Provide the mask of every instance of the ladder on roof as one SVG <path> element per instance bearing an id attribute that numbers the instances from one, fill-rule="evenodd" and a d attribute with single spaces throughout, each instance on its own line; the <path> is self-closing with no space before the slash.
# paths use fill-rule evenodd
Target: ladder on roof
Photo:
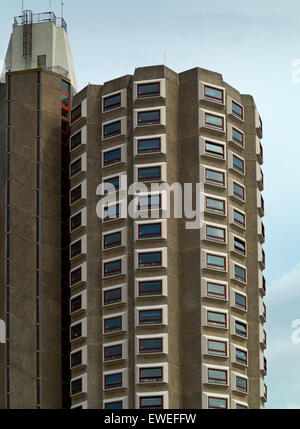
<path id="1" fill-rule="evenodd" d="M 24 10 L 23 13 L 22 23 L 23 27 L 23 56 L 25 60 L 25 68 L 31 68 L 32 48 L 32 31 L 33 15 L 31 10 Z"/>

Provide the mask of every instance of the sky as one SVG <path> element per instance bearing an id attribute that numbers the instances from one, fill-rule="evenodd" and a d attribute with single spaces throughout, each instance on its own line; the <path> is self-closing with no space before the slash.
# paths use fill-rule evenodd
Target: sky
<path id="1" fill-rule="evenodd" d="M 269 399 L 266 408 L 300 408 L 300 373 L 298 368 L 300 352 L 300 343 L 292 335 L 300 321 L 300 265 L 299 236 L 300 202 L 299 192 L 300 182 L 300 119 L 300 0 L 253 0 L 249 2 L 237 0 L 216 0 L 209 2 L 202 0 L 106 0 L 64 0 L 64 17 L 66 21 L 80 89 L 89 83 L 99 84 L 126 74 L 133 74 L 136 67 L 165 63 L 176 72 L 201 67 L 221 73 L 225 81 L 242 92 L 253 95 L 264 124 L 264 137 L 262 141 L 264 148 L 265 203 L 266 251 L 267 268 L 265 273 L 268 293 L 265 300 L 268 311 L 268 321 L 266 328 L 268 335 L 267 359 L 269 369 L 267 379 Z M 1 5 L 0 46 L 0 64 L 5 56 L 14 16 L 21 14 L 21 0 L 12 0 Z M 49 11 L 49 0 L 24 0 L 24 8 L 38 12 Z M 52 0 L 52 10 L 61 17 L 60 0 Z"/>

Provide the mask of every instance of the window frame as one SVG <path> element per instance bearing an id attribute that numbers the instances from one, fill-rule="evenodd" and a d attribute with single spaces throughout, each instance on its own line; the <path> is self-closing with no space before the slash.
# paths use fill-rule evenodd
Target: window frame
<path id="1" fill-rule="evenodd" d="M 246 214 L 238 210 L 234 207 L 233 210 L 233 220 L 234 224 L 238 226 L 243 228 L 244 230 L 246 227 Z M 235 214 L 236 213 L 237 213 L 243 216 L 244 220 L 244 224 L 243 224 L 236 219 Z"/>
<path id="2" fill-rule="evenodd" d="M 228 409 L 228 398 L 223 398 L 211 396 L 208 396 L 208 409 Z M 210 406 L 210 399 L 218 400 L 221 401 L 225 401 L 226 405 L 227 406 L 223 407 Z"/>
<path id="3" fill-rule="evenodd" d="M 163 324 L 163 309 L 161 308 L 155 309 L 142 309 L 144 310 L 139 309 L 138 312 L 138 322 L 139 326 L 159 325 L 161 325 Z M 143 313 L 150 313 L 154 311 L 156 311 L 160 313 L 160 318 L 158 319 L 150 319 L 150 323 L 147 319 L 145 323 L 142 322 L 142 317 L 141 317 Z"/>
<path id="4" fill-rule="evenodd" d="M 137 170 L 137 181 L 143 183 L 147 182 L 160 181 L 162 180 L 162 167 L 160 164 L 159 166 L 155 165 L 157 166 L 152 166 L 138 167 Z M 141 170 L 150 170 L 152 169 L 158 169 L 159 173 L 159 175 L 155 176 L 150 176 L 143 180 L 141 180 Z"/>
<path id="5" fill-rule="evenodd" d="M 241 377 L 243 376 L 236 375 L 236 389 L 240 392 L 244 393 L 248 393 L 248 379 L 245 377 Z M 240 385 L 238 385 L 238 379 L 243 380 L 246 382 L 246 386 L 245 388 Z"/>
<path id="6" fill-rule="evenodd" d="M 152 383 L 163 382 L 164 376 L 164 369 L 163 364 L 162 366 L 146 367 L 140 367 L 139 370 L 139 383 Z M 152 370 L 154 369 L 159 369 L 161 370 L 161 374 L 158 378 L 160 379 L 151 380 L 147 380 L 147 377 L 143 377 L 142 375 L 142 371 L 145 370 Z M 148 379 L 150 378 L 149 376 Z"/>
<path id="7" fill-rule="evenodd" d="M 233 196 L 237 198 L 241 201 L 245 202 L 246 196 L 245 186 L 235 181 L 233 181 Z M 235 185 L 242 189 L 243 191 L 243 193 L 241 194 L 237 193 L 235 190 Z"/>
<path id="8" fill-rule="evenodd" d="M 204 123 L 205 127 L 219 131 L 224 132 L 225 126 L 225 120 L 224 116 L 221 116 L 217 114 L 208 112 L 204 112 Z M 208 122 L 207 120 L 207 116 L 210 116 L 221 119 L 222 121 L 222 126 L 218 126 Z"/>
<path id="9" fill-rule="evenodd" d="M 223 386 L 227 386 L 228 384 L 228 370 L 224 369 L 212 368 L 207 367 L 207 382 L 210 384 L 218 385 Z M 225 383 L 219 382 L 216 380 L 223 380 L 221 379 L 210 377 L 210 371 L 221 372 L 225 374 Z"/>
<path id="10" fill-rule="evenodd" d="M 145 252 L 143 251 L 138 253 L 138 268 L 149 268 L 162 267 L 163 252 L 161 250 L 159 251 L 149 251 Z M 160 256 L 159 264 L 151 265 L 149 263 L 146 265 L 141 265 L 141 255 L 147 255 L 154 254 L 159 254 Z"/>
<path id="11" fill-rule="evenodd" d="M 216 170 L 210 167 L 205 167 L 205 176 L 204 174 L 205 179 L 205 183 L 210 185 L 214 185 L 224 187 L 225 185 L 225 172 L 218 170 Z M 219 174 L 223 177 L 222 181 L 210 179 L 207 176 L 207 172 L 210 172 Z"/>
<path id="12" fill-rule="evenodd" d="M 208 84 L 204 84 L 203 87 L 203 96 L 205 100 L 216 102 L 220 104 L 224 104 L 224 89 L 218 88 L 220 87 L 215 87 Z M 221 95 L 221 99 L 213 96 L 207 96 L 206 91 L 207 87 L 208 88 L 221 92 L 222 96 Z"/>
<path id="13" fill-rule="evenodd" d="M 111 95 L 103 96 L 102 110 L 104 114 L 105 113 L 114 109 L 122 107 L 122 93 L 120 92 L 118 92 Z M 109 108 L 106 108 L 105 103 L 108 100 L 116 97 L 119 96 L 119 102 L 111 105 L 110 104 Z"/>
<path id="14" fill-rule="evenodd" d="M 247 296 L 238 292 L 234 291 L 234 305 L 235 307 L 245 311 L 247 311 Z M 245 306 L 239 305 L 237 305 L 236 297 L 237 295 L 243 297 L 245 300 Z"/>
<path id="15" fill-rule="evenodd" d="M 122 246 L 122 230 L 119 231 L 104 233 L 103 238 L 103 249 L 105 250 L 114 249 L 114 248 Z M 107 247 L 106 238 L 110 236 L 111 237 L 115 236 L 119 236 L 120 238 L 120 239 L 109 244 L 114 244 Z"/>
<path id="16" fill-rule="evenodd" d="M 234 153 L 233 154 L 232 161 L 233 169 L 239 173 L 244 175 L 245 173 L 245 160 L 242 158 L 238 156 Z M 235 161 L 235 158 L 241 161 L 243 166 L 243 168 L 241 169 L 236 165 L 234 161 Z"/>
<path id="17" fill-rule="evenodd" d="M 206 252 L 206 268 L 208 269 L 212 269 L 226 272 L 227 264 L 227 257 L 225 256 L 212 253 Z M 209 263 L 209 257 L 211 256 L 219 258 L 222 258 L 224 262 L 224 263 L 221 269 L 220 267 L 222 266 L 215 264 Z"/>
<path id="18" fill-rule="evenodd" d="M 247 366 L 248 364 L 248 351 L 242 349 L 238 347 L 235 347 L 235 363 L 237 363 L 241 365 Z M 238 351 L 241 352 L 246 355 L 245 359 L 243 358 L 238 357 L 237 354 Z"/>
<path id="19" fill-rule="evenodd" d="M 103 124 L 103 140 L 105 140 L 109 138 L 114 137 L 121 135 L 122 131 L 122 123 L 121 119 L 119 119 L 117 120 L 112 122 L 106 123 L 108 124 Z M 106 128 L 112 125 L 118 124 L 119 122 L 119 126 L 120 124 L 119 130 L 110 132 L 108 133 L 106 132 Z"/>
<path id="20" fill-rule="evenodd" d="M 123 267 L 123 263 L 122 258 L 114 260 L 110 261 L 108 261 L 103 263 L 103 274 L 104 278 L 109 278 L 113 276 L 122 274 Z M 105 274 L 107 273 L 106 266 L 113 263 L 117 263 L 115 262 L 120 262 L 120 268 L 119 272 L 113 274 L 107 275 Z M 108 272 L 114 272 L 115 270 L 111 271 Z"/>
<path id="21" fill-rule="evenodd" d="M 237 102 L 238 101 L 232 100 L 232 104 L 231 109 L 233 115 L 239 119 L 243 121 L 244 119 L 244 106 Z M 241 108 L 242 112 L 240 115 L 235 109 L 234 111 L 234 109 L 234 104 Z"/>
<path id="22" fill-rule="evenodd" d="M 162 148 L 162 144 L 161 137 L 155 137 L 151 138 L 137 138 L 137 144 L 136 142 L 137 148 L 137 154 L 139 155 L 147 153 L 160 153 Z M 150 150 L 152 151 L 146 150 L 141 151 L 139 146 L 140 142 L 150 141 L 153 140 L 157 140 L 159 143 L 159 150 Z"/>
<path id="23" fill-rule="evenodd" d="M 122 287 L 118 287 L 116 288 L 104 289 L 103 294 L 103 305 L 105 306 L 109 305 L 118 304 L 122 303 L 123 298 Z M 110 292 L 114 291 L 112 292 L 120 291 L 119 298 L 115 299 L 106 299 L 106 295 Z"/>
<path id="24" fill-rule="evenodd" d="M 108 334 L 117 332 L 121 332 L 123 329 L 123 316 L 121 315 L 117 315 L 119 316 L 107 317 L 109 318 L 104 318 L 103 323 L 103 330 L 104 334 Z M 106 325 L 107 321 L 115 320 L 113 319 L 120 320 L 120 323 L 118 328 L 108 329 Z"/>
<path id="25" fill-rule="evenodd" d="M 137 285 L 138 295 L 139 297 L 158 296 L 162 296 L 163 292 L 163 281 L 162 279 L 156 280 L 148 280 L 142 279 L 144 280 L 138 280 L 138 287 Z M 141 289 L 140 284 L 143 283 L 150 283 L 153 282 L 160 282 L 160 293 L 158 294 L 150 294 L 142 295 L 141 293 Z"/>
<path id="26" fill-rule="evenodd" d="M 149 110 L 137 111 L 137 126 L 146 126 L 161 125 L 161 109 L 153 109 Z M 145 113 L 158 113 L 158 118 L 157 122 L 154 122 L 154 120 L 147 120 L 142 121 L 140 118 L 140 115 Z"/>
<path id="27" fill-rule="evenodd" d="M 245 141 L 244 133 L 238 129 L 232 126 L 232 141 L 237 144 L 241 147 L 244 148 L 245 146 Z M 239 135 L 241 135 L 241 139 L 237 138 L 234 134 L 234 130 Z"/>
<path id="28" fill-rule="evenodd" d="M 139 399 L 139 409 L 163 409 L 164 399 L 163 395 L 152 396 L 150 395 L 148 396 L 140 396 Z M 142 403 L 143 399 L 147 399 L 150 398 L 160 398 L 161 401 L 160 406 L 154 406 L 151 407 L 147 406 L 142 406 Z"/>
<path id="29" fill-rule="evenodd" d="M 123 388 L 124 381 L 123 378 L 123 372 L 121 371 L 119 372 L 108 374 L 104 374 L 104 390 L 118 389 Z M 119 382 L 109 383 L 108 385 L 107 381 L 108 376 L 109 377 L 113 377 L 114 376 L 120 376 L 120 380 Z"/>
<path id="30" fill-rule="evenodd" d="M 234 279 L 240 281 L 244 283 L 247 283 L 247 269 L 244 267 L 236 263 L 234 263 Z M 245 275 L 246 276 L 242 277 L 236 273 L 236 267 L 240 268 L 244 271 Z"/>
<path id="31" fill-rule="evenodd" d="M 218 283 L 213 282 L 213 280 L 206 280 L 206 291 L 207 297 L 212 298 L 227 300 L 227 286 L 226 284 Z M 212 285 L 224 288 L 224 294 L 209 292 L 209 285 Z"/>
<path id="32" fill-rule="evenodd" d="M 247 252 L 247 249 L 246 240 L 243 239 L 239 237 L 235 236 L 233 236 L 233 247 L 234 251 L 238 253 L 243 256 L 246 256 Z M 241 242 L 239 243 L 243 245 L 243 250 L 241 250 L 237 247 L 236 246 L 236 242 Z"/>
<path id="33" fill-rule="evenodd" d="M 121 343 L 117 344 L 111 345 L 105 345 L 104 343 L 103 361 L 105 362 L 109 362 L 122 359 L 123 357 L 123 344 Z M 112 358 L 108 358 L 107 354 L 107 350 L 109 349 L 118 348 L 116 347 L 120 348 L 120 352 L 117 354 L 111 355 L 109 356 L 113 356 Z"/>
<path id="34" fill-rule="evenodd" d="M 137 225 L 138 229 L 138 239 L 155 239 L 162 238 L 162 223 L 160 222 L 154 222 L 152 223 L 141 223 Z M 141 228 L 145 226 L 159 226 L 159 235 L 157 235 L 153 236 L 153 233 L 151 234 L 147 236 L 146 236 L 145 232 L 144 234 L 141 234 Z M 154 233 L 154 234 L 158 234 L 156 233 Z"/>
<path id="35" fill-rule="evenodd" d="M 220 243 L 226 244 L 226 228 L 221 227 L 213 225 L 214 224 L 206 224 L 205 226 L 205 230 L 206 236 L 205 234 L 206 239 L 212 241 Z M 208 228 L 213 228 L 217 230 L 223 231 L 223 239 L 219 239 L 219 237 L 217 236 L 211 235 L 213 234 L 208 233 Z"/>
<path id="36" fill-rule="evenodd" d="M 152 338 L 151 337 L 147 338 L 138 338 L 138 349 L 139 355 L 144 355 L 158 353 L 163 353 L 164 343 L 164 338 L 162 337 L 156 337 Z M 160 348 L 156 347 L 157 348 L 144 348 L 144 350 L 148 350 L 146 352 L 141 350 L 143 349 L 141 347 L 143 341 L 150 341 L 153 340 L 159 340 L 160 342 Z"/>
<path id="37" fill-rule="evenodd" d="M 136 84 L 136 97 L 137 99 L 141 99 L 153 97 L 161 96 L 161 82 L 159 81 L 152 81 L 154 82 L 149 82 L 141 83 L 141 82 Z M 145 93 L 148 95 L 141 96 L 141 95 L 139 92 L 140 87 L 149 85 L 158 85 L 158 91 L 153 92 L 149 92 Z"/>
<path id="38" fill-rule="evenodd" d="M 248 337 L 248 327 L 246 322 L 238 320 L 235 319 L 235 323 L 234 328 L 235 335 L 238 335 L 239 337 L 247 339 Z M 245 332 L 237 328 L 236 324 L 244 325 L 246 333 L 245 334 L 244 336 L 243 332 Z M 242 333 L 239 333 L 240 332 Z"/>
<path id="39" fill-rule="evenodd" d="M 207 348 L 206 346 L 207 354 L 210 355 L 211 355 L 219 357 L 227 358 L 228 356 L 228 345 L 227 341 L 215 340 L 216 339 L 207 338 Z M 225 344 L 225 354 L 220 354 L 220 352 L 216 352 L 210 353 L 210 351 L 214 351 L 214 349 L 210 349 L 209 344 L 209 342 L 212 342 Z"/>
<path id="40" fill-rule="evenodd" d="M 207 325 L 215 328 L 216 327 L 227 329 L 228 323 L 228 317 L 227 313 L 217 311 L 207 310 L 206 318 L 207 322 Z M 209 319 L 209 314 L 211 313 L 216 314 L 220 314 L 224 316 L 225 318 L 225 323 L 217 321 L 214 321 Z M 209 323 L 212 322 L 214 323 Z"/>
<path id="41" fill-rule="evenodd" d="M 121 162 L 122 162 L 122 148 L 120 145 L 119 147 L 104 151 L 103 152 L 103 166 L 106 167 L 117 164 Z M 113 161 L 114 162 L 106 162 L 105 158 L 107 154 L 115 152 L 116 152 L 119 151 L 120 155 L 118 158 L 114 158 Z M 115 161 L 116 160 L 118 161 Z"/>
<path id="42" fill-rule="evenodd" d="M 222 199 L 216 198 L 209 196 L 205 195 L 205 210 L 210 213 L 222 215 L 226 215 L 226 201 Z M 208 206 L 207 201 L 208 199 L 220 202 L 222 202 L 223 207 L 223 211 L 215 211 L 218 210 L 213 207 Z"/>

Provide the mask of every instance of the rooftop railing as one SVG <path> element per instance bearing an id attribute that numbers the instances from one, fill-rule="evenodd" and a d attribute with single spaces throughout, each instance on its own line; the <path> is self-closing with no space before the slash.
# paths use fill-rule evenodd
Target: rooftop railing
<path id="1" fill-rule="evenodd" d="M 52 22 L 58 27 L 62 27 L 67 33 L 67 25 L 63 17 L 56 17 L 56 15 L 52 12 L 46 12 L 42 13 L 32 14 L 32 21 L 31 19 L 29 23 L 26 19 L 26 12 L 28 11 L 24 11 L 24 14 L 20 16 L 14 17 L 14 26 L 21 26 L 27 24 L 33 24 L 47 22 Z"/>

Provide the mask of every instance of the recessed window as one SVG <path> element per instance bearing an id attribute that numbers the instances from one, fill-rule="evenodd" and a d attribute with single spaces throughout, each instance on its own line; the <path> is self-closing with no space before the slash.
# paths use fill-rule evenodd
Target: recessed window
<path id="1" fill-rule="evenodd" d="M 155 309 L 151 310 L 140 310 L 139 313 L 139 325 L 143 325 L 160 324 L 162 323 L 162 309 Z"/>
<path id="2" fill-rule="evenodd" d="M 205 154 L 207 155 L 216 157 L 221 159 L 225 159 L 225 152 L 224 145 L 213 142 L 206 140 L 205 143 Z"/>
<path id="3" fill-rule="evenodd" d="M 243 377 L 237 376 L 236 379 L 236 386 L 237 390 L 241 391 L 242 392 L 247 393 L 248 389 L 248 381 L 247 379 Z"/>
<path id="4" fill-rule="evenodd" d="M 138 154 L 150 153 L 161 152 L 161 138 L 152 138 L 148 139 L 138 139 L 137 144 L 137 150 Z"/>
<path id="5" fill-rule="evenodd" d="M 82 219 L 81 212 L 76 215 L 72 217 L 71 218 L 71 231 L 72 231 L 79 227 L 80 225 L 81 227 Z"/>
<path id="6" fill-rule="evenodd" d="M 71 138 L 71 151 L 78 147 L 81 143 L 82 139 L 82 135 L 81 131 L 79 132 L 72 137 Z"/>
<path id="7" fill-rule="evenodd" d="M 236 403 L 236 409 L 247 409 L 249 408 L 245 405 L 238 403 Z"/>
<path id="8" fill-rule="evenodd" d="M 240 158 L 235 155 L 233 155 L 233 168 L 236 170 L 241 173 L 245 173 L 245 166 L 244 160 Z"/>
<path id="9" fill-rule="evenodd" d="M 226 239 L 226 232 L 224 228 L 215 227 L 210 225 L 206 225 L 206 237 L 207 239 L 225 243 Z"/>
<path id="10" fill-rule="evenodd" d="M 122 377 L 122 373 L 119 373 L 115 374 L 105 375 L 104 380 L 104 388 L 107 389 L 119 388 L 122 387 L 123 383 Z"/>
<path id="11" fill-rule="evenodd" d="M 107 409 L 123 409 L 123 401 L 116 401 L 112 402 L 109 402 L 105 403 L 105 404 L 104 408 Z"/>
<path id="12" fill-rule="evenodd" d="M 103 181 L 104 187 L 104 193 L 106 194 L 110 192 L 115 192 L 119 190 L 120 188 L 120 176 L 116 176 L 111 178 L 110 178 Z"/>
<path id="13" fill-rule="evenodd" d="M 233 141 L 237 143 L 238 144 L 243 147 L 244 145 L 244 137 L 243 133 L 234 128 L 232 128 L 232 137 Z"/>
<path id="14" fill-rule="evenodd" d="M 241 255 L 246 255 L 246 242 L 243 240 L 236 237 L 234 237 L 234 250 L 237 252 L 243 254 Z"/>
<path id="15" fill-rule="evenodd" d="M 138 295 L 142 297 L 160 295 L 162 294 L 162 280 L 151 280 L 147 281 L 139 281 L 138 286 Z"/>
<path id="16" fill-rule="evenodd" d="M 116 136 L 121 134 L 121 121 L 119 120 L 117 121 L 103 126 L 103 135 L 104 139 L 111 137 Z"/>
<path id="17" fill-rule="evenodd" d="M 245 188 L 237 183 L 235 182 L 233 182 L 233 195 L 238 198 L 244 201 L 245 199 Z"/>
<path id="18" fill-rule="evenodd" d="M 207 311 L 207 321 L 208 325 L 213 326 L 226 328 L 227 326 L 227 315 L 226 313 L 222 313 L 210 311 Z"/>
<path id="19" fill-rule="evenodd" d="M 207 350 L 208 354 L 210 354 L 222 357 L 227 357 L 227 343 L 223 341 L 219 341 L 208 339 L 207 342 Z"/>
<path id="20" fill-rule="evenodd" d="M 138 181 L 141 182 L 154 181 L 161 180 L 161 167 L 159 166 L 157 167 L 150 167 L 138 168 Z"/>
<path id="21" fill-rule="evenodd" d="M 223 117 L 207 113 L 205 113 L 205 125 L 211 128 L 212 128 L 223 131 L 224 129 L 224 119 Z"/>
<path id="22" fill-rule="evenodd" d="M 220 370 L 216 369 L 208 368 L 208 383 L 212 383 L 222 385 L 227 385 L 227 371 L 225 370 Z"/>
<path id="23" fill-rule="evenodd" d="M 118 344 L 118 345 L 104 347 L 104 361 L 110 361 L 120 359 L 122 358 L 122 344 Z"/>
<path id="24" fill-rule="evenodd" d="M 108 221 L 113 220 L 120 218 L 120 204 L 115 204 L 117 205 L 112 205 L 104 208 L 104 221 Z"/>
<path id="25" fill-rule="evenodd" d="M 151 195 L 141 196 L 139 197 L 138 208 L 140 210 L 148 210 L 161 209 L 161 194 L 157 194 L 155 195 Z"/>
<path id="26" fill-rule="evenodd" d="M 82 297 L 83 296 L 79 295 L 78 296 L 72 299 L 71 300 L 71 313 L 75 313 L 73 312 L 80 310 L 82 307 Z"/>
<path id="27" fill-rule="evenodd" d="M 69 99 L 70 101 L 69 97 L 70 96 L 62 93 L 61 96 L 61 103 L 62 107 L 67 108 L 69 108 L 70 104 Z"/>
<path id="28" fill-rule="evenodd" d="M 225 184 L 225 173 L 210 169 L 205 169 L 205 179 L 206 183 L 224 186 Z"/>
<path id="29" fill-rule="evenodd" d="M 235 333 L 238 335 L 246 338 L 247 336 L 247 327 L 246 323 L 241 322 L 237 321 L 235 321 Z"/>
<path id="30" fill-rule="evenodd" d="M 222 214 L 224 215 L 225 213 L 225 201 L 223 200 L 215 199 L 217 198 L 206 197 L 206 210 L 213 213 Z"/>
<path id="31" fill-rule="evenodd" d="M 140 354 L 153 353 L 161 353 L 163 350 L 163 339 L 161 338 L 150 338 L 145 339 L 140 339 L 139 342 L 139 352 Z"/>
<path id="32" fill-rule="evenodd" d="M 83 186 L 79 185 L 71 191 L 71 204 L 73 204 L 79 200 L 81 199 L 82 195 L 82 187 Z"/>
<path id="33" fill-rule="evenodd" d="M 210 297 L 224 299 L 226 299 L 227 294 L 226 292 L 227 290 L 226 285 L 219 284 L 208 281 L 207 282 L 207 296 Z"/>
<path id="34" fill-rule="evenodd" d="M 118 148 L 113 150 L 104 152 L 103 155 L 103 162 L 104 166 L 106 166 L 114 164 L 121 162 L 121 148 Z"/>
<path id="35" fill-rule="evenodd" d="M 235 209 L 234 210 L 234 223 L 245 228 L 245 214 L 242 213 Z"/>
<path id="36" fill-rule="evenodd" d="M 245 295 L 242 295 L 238 293 L 235 293 L 235 306 L 243 310 L 246 310 L 247 308 L 247 300 Z"/>
<path id="37" fill-rule="evenodd" d="M 81 109 L 81 103 L 80 105 L 73 109 L 71 113 L 71 121 L 72 123 L 76 120 L 80 118 L 82 114 Z"/>
<path id="38" fill-rule="evenodd" d="M 110 96 L 103 99 L 103 111 L 105 112 L 116 108 L 121 107 L 121 93 L 120 93 Z"/>
<path id="39" fill-rule="evenodd" d="M 82 250 L 82 242 L 83 241 L 79 240 L 78 241 L 72 244 L 71 247 L 71 258 L 73 258 L 81 254 Z"/>
<path id="40" fill-rule="evenodd" d="M 138 237 L 139 239 L 156 238 L 161 237 L 161 223 L 155 223 L 151 224 L 139 224 L 138 227 Z"/>
<path id="41" fill-rule="evenodd" d="M 70 83 L 63 80 L 61 82 L 61 90 L 66 93 L 69 94 L 70 94 Z"/>
<path id="42" fill-rule="evenodd" d="M 114 288 L 116 289 L 112 289 L 104 291 L 104 305 L 107 305 L 114 304 L 122 302 L 122 288 Z"/>
<path id="43" fill-rule="evenodd" d="M 217 269 L 220 270 L 225 271 L 226 269 L 226 257 L 224 256 L 220 256 L 213 254 L 207 254 L 207 268 Z"/>
<path id="44" fill-rule="evenodd" d="M 240 119 L 243 120 L 244 116 L 244 110 L 242 106 L 236 102 L 234 101 L 232 101 L 232 111 L 233 115 L 234 115 Z"/>
<path id="45" fill-rule="evenodd" d="M 122 316 L 119 316 L 110 318 L 104 320 L 104 333 L 109 333 L 119 331 L 123 330 L 122 329 Z"/>
<path id="46" fill-rule="evenodd" d="M 71 354 L 71 368 L 74 368 L 82 364 L 82 352 L 80 349 L 79 351 Z"/>
<path id="47" fill-rule="evenodd" d="M 224 398 L 208 397 L 208 408 L 211 409 L 227 409 L 228 407 L 228 399 Z"/>
<path id="48" fill-rule="evenodd" d="M 153 83 L 148 83 L 138 84 L 137 87 L 137 97 L 140 98 L 151 97 L 160 95 L 160 82 L 151 82 Z"/>
<path id="49" fill-rule="evenodd" d="M 104 277 L 107 277 L 122 273 L 122 261 L 121 259 L 119 260 L 105 263 L 104 266 Z"/>
<path id="50" fill-rule="evenodd" d="M 82 269 L 80 266 L 79 268 L 71 272 L 71 284 L 72 286 L 81 281 L 82 279 Z"/>
<path id="51" fill-rule="evenodd" d="M 247 356 L 247 352 L 244 350 L 243 350 L 236 348 L 235 351 L 235 359 L 236 363 L 241 363 L 239 364 L 247 365 L 247 360 L 248 362 Z"/>
<path id="52" fill-rule="evenodd" d="M 152 367 L 148 368 L 140 368 L 139 371 L 139 382 L 143 383 L 146 382 L 162 382 L 163 380 L 163 367 L 156 367 L 150 368 Z"/>
<path id="53" fill-rule="evenodd" d="M 79 173 L 80 172 L 81 172 L 82 165 L 82 161 L 80 157 L 79 159 L 72 163 L 71 166 L 70 170 L 71 174 L 71 177 L 75 176 L 74 175 Z"/>
<path id="54" fill-rule="evenodd" d="M 154 110 L 152 111 L 146 111 L 138 112 L 138 124 L 139 126 L 144 125 L 149 125 L 160 124 L 161 117 L 160 112 L 160 110 Z"/>
<path id="55" fill-rule="evenodd" d="M 71 394 L 73 395 L 78 394 L 82 392 L 82 378 L 80 378 L 71 382 Z"/>
<path id="56" fill-rule="evenodd" d="M 140 409 L 163 409 L 163 396 L 149 396 L 147 397 L 140 397 Z"/>
<path id="57" fill-rule="evenodd" d="M 235 279 L 239 280 L 243 282 L 246 282 L 246 269 L 240 266 L 235 264 L 234 267 L 234 273 Z"/>
<path id="58" fill-rule="evenodd" d="M 41 55 L 37 56 L 37 67 L 39 68 L 46 67 L 46 55 Z"/>
<path id="59" fill-rule="evenodd" d="M 122 235 L 121 231 L 118 231 L 118 232 L 107 234 L 104 236 L 104 249 L 108 249 L 120 246 L 121 244 L 121 239 Z"/>
<path id="60" fill-rule="evenodd" d="M 77 324 L 72 326 L 71 329 L 71 340 L 74 340 L 81 337 L 82 335 L 82 324 L 80 323 Z"/>
<path id="61" fill-rule="evenodd" d="M 208 85 L 204 85 L 204 98 L 208 100 L 215 101 L 221 103 L 223 103 L 224 99 L 224 94 L 223 90 L 213 87 L 212 87 Z"/>
<path id="62" fill-rule="evenodd" d="M 150 267 L 161 266 L 162 262 L 162 252 L 160 251 L 158 252 L 153 252 L 139 253 L 138 258 L 138 266 L 141 267 Z"/>

